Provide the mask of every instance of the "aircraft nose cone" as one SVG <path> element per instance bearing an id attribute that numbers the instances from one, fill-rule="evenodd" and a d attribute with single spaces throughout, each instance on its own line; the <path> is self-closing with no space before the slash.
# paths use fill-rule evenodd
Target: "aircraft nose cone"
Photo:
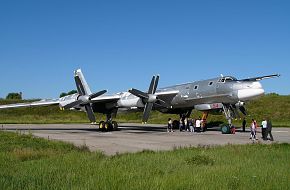
<path id="1" fill-rule="evenodd" d="M 238 99 L 242 101 L 251 100 L 259 97 L 264 95 L 265 92 L 264 89 L 260 88 L 256 89 L 244 89 L 238 90 Z"/>

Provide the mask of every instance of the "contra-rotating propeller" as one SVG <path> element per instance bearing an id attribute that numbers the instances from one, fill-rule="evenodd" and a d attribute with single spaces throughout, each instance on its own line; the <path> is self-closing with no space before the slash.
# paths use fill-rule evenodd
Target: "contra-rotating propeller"
<path id="1" fill-rule="evenodd" d="M 66 109 L 72 108 L 79 105 L 84 106 L 88 117 L 91 122 L 96 122 L 95 116 L 93 110 L 91 106 L 91 100 L 107 92 L 107 90 L 103 90 L 95 93 L 91 93 L 91 92 L 80 70 L 77 70 L 75 73 L 75 81 L 77 88 L 77 89 L 79 96 L 77 100 L 66 105 L 63 107 Z"/>
<path id="2" fill-rule="evenodd" d="M 145 104 L 145 107 L 143 113 L 143 117 L 142 122 L 147 122 L 149 117 L 150 111 L 151 111 L 154 104 L 159 106 L 167 108 L 171 106 L 167 104 L 167 103 L 156 96 L 155 93 L 158 85 L 159 79 L 159 75 L 155 76 L 153 76 L 147 93 L 141 91 L 133 88 L 129 90 L 130 93 L 142 99 L 142 100 Z"/>

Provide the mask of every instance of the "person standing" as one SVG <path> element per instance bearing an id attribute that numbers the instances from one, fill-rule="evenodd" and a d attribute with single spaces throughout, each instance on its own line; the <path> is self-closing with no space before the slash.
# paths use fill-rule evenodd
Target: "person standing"
<path id="1" fill-rule="evenodd" d="M 193 119 L 191 118 L 189 118 L 188 122 L 189 124 L 190 132 L 193 133 L 194 132 Z"/>
<path id="2" fill-rule="evenodd" d="M 245 132 L 246 126 L 246 119 L 244 118 L 242 123 L 242 127 L 244 133 Z"/>
<path id="3" fill-rule="evenodd" d="M 256 137 L 256 129 L 257 125 L 255 120 L 253 119 L 252 118 L 251 129 L 250 127 L 251 131 L 251 138 L 253 142 L 256 140 L 257 140 Z"/>
<path id="4" fill-rule="evenodd" d="M 172 120 L 170 117 L 168 120 L 167 132 L 173 132 Z"/>
<path id="5" fill-rule="evenodd" d="M 274 139 L 271 132 L 272 130 L 272 124 L 270 120 L 268 118 L 267 123 L 266 134 L 266 138 L 267 140 L 269 134 L 270 136 L 270 140 L 273 141 L 274 141 Z"/>
<path id="6" fill-rule="evenodd" d="M 197 120 L 196 118 L 195 127 L 197 132 L 200 132 L 201 130 L 201 120 L 199 117 Z"/>
<path id="7" fill-rule="evenodd" d="M 179 123 L 179 128 L 180 132 L 183 131 L 183 121 L 181 117 Z"/>
<path id="8" fill-rule="evenodd" d="M 263 126 L 261 128 L 262 132 L 261 130 L 262 134 L 262 138 L 263 140 L 267 140 L 266 135 L 267 131 L 266 133 L 267 127 L 267 120 L 265 119 L 263 119 L 261 126 Z"/>
<path id="9" fill-rule="evenodd" d="M 187 131 L 188 133 L 189 129 L 188 119 L 187 116 L 184 120 L 185 131 Z"/>

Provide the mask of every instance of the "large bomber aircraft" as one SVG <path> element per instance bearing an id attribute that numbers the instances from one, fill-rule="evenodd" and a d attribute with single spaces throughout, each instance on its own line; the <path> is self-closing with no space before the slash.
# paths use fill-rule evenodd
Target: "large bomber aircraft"
<path id="1" fill-rule="evenodd" d="M 106 89 L 92 94 L 81 70 L 79 69 L 74 72 L 74 77 L 78 93 L 57 99 L 46 99 L 36 102 L 5 105 L 1 105 L 0 109 L 35 106 L 58 105 L 62 109 L 80 110 L 86 112 L 91 123 L 96 123 L 95 112 L 106 114 L 106 121 L 99 121 L 99 128 L 102 130 L 112 130 L 118 128 L 118 123 L 112 120 L 119 109 L 126 110 L 143 110 L 143 117 L 142 122 L 146 123 L 149 118 L 150 110 L 157 110 L 163 113 L 167 113 L 178 114 L 182 117 L 189 117 L 193 109 L 199 110 L 204 112 L 203 118 L 205 121 L 209 112 L 215 110 L 222 110 L 224 113 L 230 125 L 233 118 L 240 117 L 239 111 L 245 115 L 247 114 L 244 106 L 245 102 L 259 97 L 265 94 L 260 81 L 269 78 L 277 77 L 281 76 L 277 74 L 239 80 L 230 76 L 223 76 L 216 78 L 187 83 L 158 89 L 159 76 L 153 76 L 148 91 L 144 92 L 133 88 L 126 92 L 122 92 L 112 95 L 106 95 Z"/>

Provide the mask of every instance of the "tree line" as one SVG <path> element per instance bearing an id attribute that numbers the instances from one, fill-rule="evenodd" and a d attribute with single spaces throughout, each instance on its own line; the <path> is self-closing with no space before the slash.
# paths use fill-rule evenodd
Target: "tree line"
<path id="1" fill-rule="evenodd" d="M 18 92 L 10 92 L 12 93 L 8 93 L 5 99 L 10 100 L 21 100 L 23 99 L 22 94 L 22 92 L 16 93 Z M 68 92 L 62 92 L 59 96 L 60 98 L 65 96 L 77 93 L 77 90 L 72 90 Z"/>

